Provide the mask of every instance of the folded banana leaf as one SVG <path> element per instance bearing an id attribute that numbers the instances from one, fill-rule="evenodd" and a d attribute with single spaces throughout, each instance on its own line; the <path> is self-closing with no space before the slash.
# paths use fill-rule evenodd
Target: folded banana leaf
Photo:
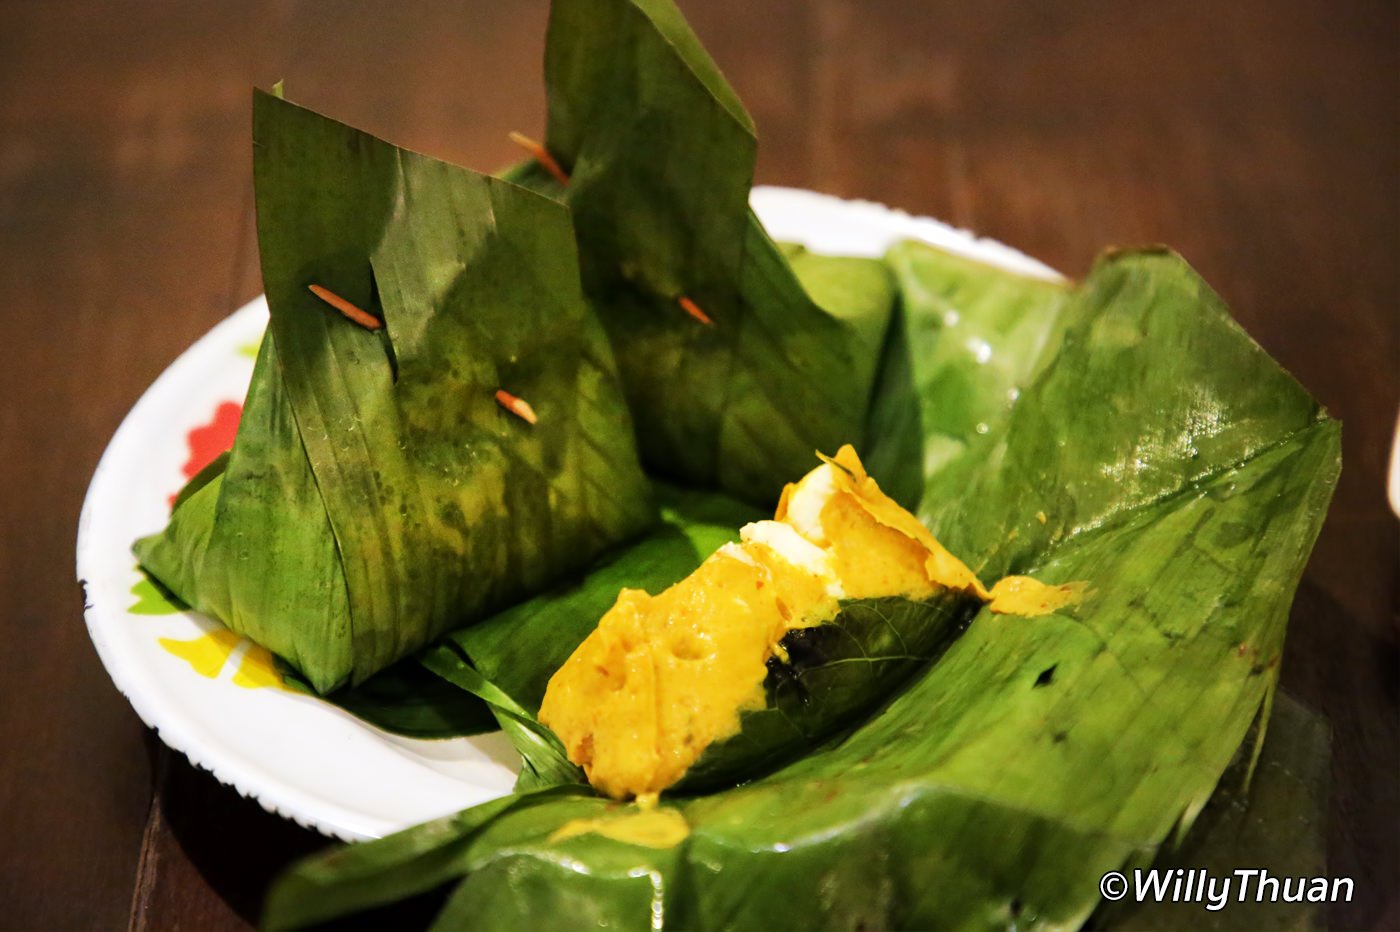
<path id="1" fill-rule="evenodd" d="M 545 55 L 548 110 L 546 150 L 569 176 L 565 187 L 538 162 L 525 163 L 507 176 L 563 199 L 573 210 L 586 288 L 613 342 L 647 470 L 687 486 L 715 488 L 769 506 L 783 484 L 807 471 L 813 449 L 834 450 L 846 442 L 861 445 L 890 307 L 889 297 L 879 266 L 851 260 L 831 277 L 850 274 L 855 281 L 809 295 L 748 206 L 757 144 L 749 116 L 670 0 L 554 0 Z"/>
<path id="2" fill-rule="evenodd" d="M 556 203 L 506 182 L 417 155 L 267 94 L 254 99 L 254 158 L 259 244 L 271 316 L 232 453 L 194 479 L 178 501 L 168 529 L 136 544 L 141 564 L 180 598 L 283 656 L 320 692 L 365 679 L 452 628 L 481 618 L 590 563 L 599 553 L 639 533 L 655 519 L 649 484 L 639 468 L 631 423 L 605 333 L 583 298 L 569 213 Z M 321 285 L 383 324 L 378 330 L 355 323 L 307 290 Z M 502 390 L 530 405 L 533 424 L 507 410 L 496 394 Z"/>
<path id="3" fill-rule="evenodd" d="M 1340 470 L 1339 426 L 1235 324 L 1217 297 L 1178 257 L 1163 251 L 1110 253 L 1079 286 L 1035 283 L 921 246 L 905 245 L 890 256 L 902 284 L 904 347 L 932 329 L 938 338 L 898 362 L 906 378 L 884 380 L 882 391 L 916 409 L 920 435 L 877 438 L 940 454 L 919 459 L 919 507 L 944 542 L 989 577 L 1012 571 L 1089 581 L 1093 589 L 1080 604 L 1035 620 L 981 613 L 944 656 L 851 732 L 748 785 L 662 804 L 689 826 L 685 836 L 663 845 L 606 828 L 635 814 L 574 786 L 525 793 L 372 843 L 308 860 L 285 875 L 270 893 L 265 920 L 272 928 L 302 925 L 452 883 L 438 926 L 685 928 L 1075 927 L 1093 912 L 1104 871 L 1145 864 L 1188 830 L 1275 688 L 1289 605 Z M 539 643 L 546 633 L 522 626 L 521 637 Z M 1006 313 L 1006 300 L 1023 302 L 1025 315 Z M 940 404 L 939 386 L 961 388 Z"/>
<path id="4" fill-rule="evenodd" d="M 920 492 L 917 513 L 951 550 L 990 577 L 1018 572 L 1047 552 L 1137 509 L 1150 507 L 1277 447 L 1294 435 L 1338 430 L 1307 392 L 1242 331 L 1220 299 L 1179 256 L 1164 248 L 1106 252 L 1085 281 L 1068 293 L 1063 285 L 1029 280 L 916 243 L 895 246 L 888 258 L 898 277 L 904 307 L 885 369 L 911 375 L 883 383 L 879 407 L 918 411 L 922 444 Z M 1259 531 L 1249 523 L 1236 529 L 1242 538 Z"/>
<path id="5" fill-rule="evenodd" d="M 935 494 L 925 494 L 928 481 L 990 434 L 992 424 L 1000 424 L 1016 403 L 1072 289 L 1067 282 L 1015 274 L 914 242 L 897 244 L 885 257 L 898 282 L 901 306 L 892 325 L 871 416 L 866 464 L 888 494 L 912 511 L 925 499 L 934 504 Z"/>

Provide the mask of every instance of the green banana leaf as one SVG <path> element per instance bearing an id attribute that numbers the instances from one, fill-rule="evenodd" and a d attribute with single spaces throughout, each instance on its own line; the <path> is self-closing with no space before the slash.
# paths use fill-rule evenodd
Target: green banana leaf
<path id="1" fill-rule="evenodd" d="M 898 283 L 901 306 L 891 330 L 872 413 L 866 466 L 887 492 L 908 509 L 916 510 L 923 499 L 935 504 L 945 488 L 925 494 L 929 481 L 999 425 L 1013 408 L 1057 322 L 1060 309 L 1072 292 L 1069 283 L 1015 274 L 914 242 L 897 244 L 886 257 Z"/>
<path id="2" fill-rule="evenodd" d="M 482 617 L 586 565 L 601 552 L 643 531 L 655 519 L 647 482 L 638 464 L 631 423 L 605 333 L 583 298 L 572 229 L 566 209 L 518 186 L 408 152 L 265 93 L 254 98 L 254 162 L 262 272 L 271 314 L 232 454 L 190 483 L 165 532 L 137 543 L 141 564 L 179 597 L 282 656 L 319 692 L 359 683 L 450 629 Z M 308 292 L 316 283 L 383 319 L 379 331 L 352 323 Z M 494 395 L 500 388 L 528 401 L 539 415 L 534 426 L 502 409 Z"/>
<path id="3" fill-rule="evenodd" d="M 545 55 L 548 116 L 546 148 L 571 176 L 566 189 L 533 161 L 510 171 L 506 176 L 565 200 L 574 214 L 586 290 L 608 329 L 636 424 L 643 463 L 657 476 L 692 487 L 715 488 L 757 504 L 772 505 L 782 485 L 808 471 L 813 449 L 834 450 L 847 441 L 860 447 L 890 311 L 888 285 L 869 286 L 867 278 L 885 276 L 879 265 L 850 261 L 851 286 L 835 283 L 810 296 L 748 206 L 757 146 L 751 119 L 670 0 L 554 0 Z M 707 326 L 681 309 L 680 298 L 691 299 L 713 323 Z"/>
<path id="4" fill-rule="evenodd" d="M 1257 760 L 1246 751 L 1237 755 L 1183 846 L 1163 853 L 1153 867 L 1206 869 L 1216 876 L 1227 875 L 1242 865 L 1261 867 L 1274 876 L 1324 876 L 1325 838 L 1323 830 L 1328 760 L 1327 725 L 1317 716 L 1280 693 L 1268 725 L 1268 737 Z M 508 797 L 373 844 L 361 844 L 304 862 L 298 871 L 285 875 L 274 893 L 277 900 L 264 919 L 268 928 L 294 928 L 439 888 L 490 863 L 491 840 L 481 838 L 480 831 L 502 812 L 550 804 L 559 808 L 555 815 L 586 818 L 609 814 L 609 806 L 576 787 L 558 787 L 550 791 Z M 1098 911 L 1089 923 L 1093 928 L 1178 929 L 1186 926 L 1224 930 L 1305 929 L 1324 927 L 1312 904 L 1256 903 L 1251 900 L 1211 913 L 1194 903 L 1120 903 Z M 439 915 L 438 927 L 513 928 L 512 919 L 548 929 L 551 916 L 533 922 L 554 900 L 547 894 L 542 905 L 512 903 L 517 910 L 470 915 L 450 910 Z M 456 895 L 478 907 L 491 893 L 478 872 L 471 896 L 461 891 Z M 611 917 L 594 909 L 582 914 L 607 922 Z M 624 854 L 619 867 L 627 869 L 626 846 L 617 846 Z M 565 811 L 565 799 L 579 808 Z M 552 820 L 536 832 L 551 831 Z"/>
<path id="5" fill-rule="evenodd" d="M 1178 257 L 1161 250 L 1110 253 L 1079 286 L 1032 282 L 922 246 L 904 244 L 890 255 L 904 296 L 885 369 L 874 424 L 877 443 L 935 452 L 918 458 L 918 507 L 936 534 L 989 578 L 1024 571 L 1050 582 L 1087 579 L 1092 589 L 1079 605 L 1034 620 L 981 612 L 948 652 L 857 727 L 773 773 L 724 792 L 662 801 L 687 819 L 690 835 L 672 848 L 651 848 L 592 834 L 549 840 L 570 819 L 614 817 L 626 810 L 571 785 L 529 792 L 427 826 L 303 862 L 273 886 L 264 920 L 273 928 L 306 924 L 451 883 L 439 926 L 554 928 L 595 922 L 624 928 L 1075 927 L 1094 911 L 1104 871 L 1146 864 L 1189 829 L 1275 689 L 1289 605 L 1340 470 L 1339 426 L 1235 324 L 1217 297 Z M 913 406 L 914 439 L 890 428 L 899 405 Z M 541 643 L 545 632 L 522 626 L 521 642 Z M 472 662 L 493 662 L 479 646 Z"/>
<path id="6" fill-rule="evenodd" d="M 1020 571 L 1049 552 L 1136 509 L 1148 508 L 1282 445 L 1308 430 L 1335 430 L 1314 400 L 1238 326 L 1223 303 L 1180 257 L 1163 248 L 1107 252 L 1073 293 L 1058 298 L 1055 289 L 915 243 L 895 246 L 888 258 L 900 280 L 904 357 L 886 364 L 913 374 L 899 385 L 884 387 L 883 405 L 915 408 L 923 422 L 923 474 L 917 512 L 948 547 L 989 578 Z M 1025 315 L 1006 310 L 1003 291 L 1025 306 Z M 1258 531 L 1251 523 L 1235 530 L 1246 537 Z M 961 307 L 957 323 L 949 325 L 948 311 Z M 921 347 L 917 334 L 938 333 Z"/>

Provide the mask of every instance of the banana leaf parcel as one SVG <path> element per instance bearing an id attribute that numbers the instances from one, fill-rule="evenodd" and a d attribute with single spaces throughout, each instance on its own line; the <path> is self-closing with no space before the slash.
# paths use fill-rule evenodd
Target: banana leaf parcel
<path id="1" fill-rule="evenodd" d="M 359 682 L 453 628 L 482 617 L 588 565 L 600 552 L 640 533 L 655 517 L 648 484 L 639 467 L 630 420 L 605 332 L 584 300 L 569 212 L 555 202 L 509 183 L 411 153 L 270 95 L 257 93 L 254 103 L 254 162 L 262 272 L 271 313 L 234 448 L 183 490 L 167 530 L 136 544 L 141 564 L 181 599 L 286 658 L 319 691 Z M 369 315 L 371 327 L 347 319 L 307 289 L 320 286 Z M 510 411 L 497 393 L 526 402 L 534 423 Z"/>
<path id="2" fill-rule="evenodd" d="M 566 174 L 566 186 L 537 160 L 514 169 L 507 176 L 563 199 L 574 213 L 585 284 L 615 349 L 647 470 L 674 483 L 715 489 L 768 506 L 780 487 L 808 470 L 813 449 L 834 451 L 847 442 L 863 447 L 865 424 L 890 311 L 889 291 L 883 280 L 868 288 L 863 279 L 885 274 L 878 264 L 843 259 L 823 277 L 853 276 L 857 288 L 824 288 L 814 301 L 748 206 L 757 149 L 753 121 L 670 0 L 555 0 L 551 9 L 544 70 L 548 97 L 547 156 Z"/>
<path id="3" fill-rule="evenodd" d="M 707 795 L 665 797 L 652 814 L 596 796 L 555 755 L 536 723 L 521 748 L 533 777 L 512 796 L 382 839 L 311 858 L 284 875 L 271 891 L 264 919 L 273 928 L 300 926 L 438 888 L 446 890 L 439 928 L 1074 928 L 1093 913 L 1103 872 L 1144 864 L 1188 831 L 1254 723 L 1265 718 L 1277 679 L 1289 606 L 1340 469 L 1338 425 L 1234 323 L 1224 305 L 1178 256 L 1159 250 L 1110 253 L 1077 285 L 1032 280 L 910 243 L 889 255 L 903 298 L 876 405 L 876 441 L 926 455 L 891 459 L 933 531 L 985 578 L 1011 571 L 1091 583 L 1083 602 L 1041 619 L 981 613 L 947 651 L 859 723 L 771 774 Z M 490 693 L 501 653 L 480 638 L 460 665 L 479 694 Z M 517 620 L 513 664 L 551 636 L 527 608 Z M 527 724 L 530 710 L 507 693 L 532 678 L 501 674 L 495 697 Z M 597 598 L 611 599 L 619 581 L 599 575 Z M 533 605 L 554 631 L 559 621 L 541 602 Z M 591 574 L 572 598 L 595 585 Z"/>

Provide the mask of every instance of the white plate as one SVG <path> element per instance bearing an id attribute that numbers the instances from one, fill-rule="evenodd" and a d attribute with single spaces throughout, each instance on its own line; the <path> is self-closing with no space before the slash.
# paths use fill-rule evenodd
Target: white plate
<path id="1" fill-rule="evenodd" d="M 350 840 L 377 837 L 509 793 L 519 767 L 519 758 L 501 734 L 446 740 L 409 739 L 386 733 L 327 703 L 268 682 L 265 653 L 198 613 L 176 610 L 143 583 L 130 549 L 135 538 L 161 530 L 168 518 L 170 501 L 191 471 L 231 441 L 237 412 L 250 380 L 254 353 L 268 316 L 265 299 L 258 298 L 223 321 L 178 358 L 145 393 L 120 426 L 97 467 L 83 507 L 78 533 L 77 572 L 87 594 L 86 622 L 94 644 L 115 684 L 164 742 L 266 808 L 326 834 Z M 915 238 L 1030 275 L 1059 278 L 1053 270 L 1000 244 L 880 206 L 789 189 L 759 188 L 753 192 L 753 206 L 774 238 L 802 243 L 818 252 L 878 257 L 897 240 Z"/>

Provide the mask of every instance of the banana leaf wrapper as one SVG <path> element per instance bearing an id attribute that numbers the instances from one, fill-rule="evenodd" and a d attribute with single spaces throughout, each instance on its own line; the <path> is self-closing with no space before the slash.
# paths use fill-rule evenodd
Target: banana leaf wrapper
<path id="1" fill-rule="evenodd" d="M 861 447 L 893 295 L 880 265 L 849 260 L 850 282 L 810 294 L 748 206 L 757 148 L 752 120 L 670 0 L 555 0 L 551 7 L 545 67 L 548 102 L 547 150 L 570 175 L 566 188 L 534 161 L 507 172 L 510 178 L 562 199 L 574 213 L 585 284 L 613 342 L 647 471 L 681 485 L 717 489 L 758 504 L 771 505 L 783 483 L 804 474 L 816 449 L 834 450 L 846 442 Z M 698 306 L 711 323 L 701 323 L 682 308 L 682 297 Z"/>
<path id="2" fill-rule="evenodd" d="M 177 501 L 168 529 L 135 545 L 141 564 L 181 599 L 284 657 L 319 692 L 365 679 L 444 633 L 537 591 L 647 527 L 655 519 L 649 485 L 638 464 L 632 428 L 605 333 L 583 298 L 570 219 L 562 206 L 514 185 L 411 153 L 275 97 L 258 92 L 254 101 L 254 168 L 262 271 L 271 314 L 232 453 L 195 478 Z M 383 329 L 370 330 L 342 317 L 307 290 L 314 282 L 382 319 Z M 539 417 L 532 426 L 497 404 L 499 388 L 528 401 Z"/>
<path id="3" fill-rule="evenodd" d="M 899 359 L 905 375 L 881 388 L 915 408 L 920 437 L 884 435 L 883 440 L 944 450 L 933 464 L 916 459 L 920 508 L 946 545 L 989 579 L 1008 572 L 1091 581 L 1085 601 L 1053 615 L 1029 620 L 982 611 L 944 654 L 855 727 L 783 768 L 743 786 L 665 803 L 689 823 L 689 836 L 667 848 L 630 843 L 596 832 L 551 840 L 571 820 L 623 818 L 628 809 L 569 785 L 517 795 L 439 822 L 308 861 L 286 874 L 271 891 L 265 919 L 272 928 L 301 925 L 438 887 L 449 891 L 439 928 L 600 923 L 625 928 L 1077 927 L 1094 911 L 1104 871 L 1147 864 L 1188 830 L 1275 689 L 1288 608 L 1337 478 L 1340 427 L 1232 321 L 1218 298 L 1177 256 L 1161 251 L 1110 253 L 1080 285 L 1051 288 L 913 244 L 890 255 L 905 296 L 898 325 L 906 335 L 942 329 L 932 351 Z M 1037 307 L 1038 334 L 1004 314 L 998 293 L 1022 293 Z M 925 386 L 959 384 L 976 417 L 960 420 Z M 961 330 L 944 329 L 955 299 Z"/>

